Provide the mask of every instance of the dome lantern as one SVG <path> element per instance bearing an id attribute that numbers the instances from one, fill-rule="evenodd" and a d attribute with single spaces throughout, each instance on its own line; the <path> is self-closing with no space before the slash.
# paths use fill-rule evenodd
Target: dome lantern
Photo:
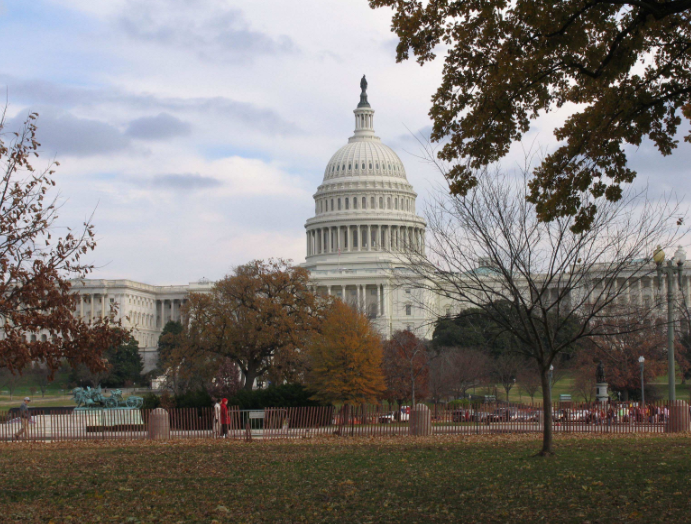
<path id="1" fill-rule="evenodd" d="M 373 124 L 373 118 L 374 112 L 369 103 L 367 97 L 367 89 L 368 83 L 364 74 L 360 83 L 361 90 L 360 101 L 357 107 L 354 111 L 355 117 L 355 123 L 354 138 L 369 139 L 375 138 Z"/>

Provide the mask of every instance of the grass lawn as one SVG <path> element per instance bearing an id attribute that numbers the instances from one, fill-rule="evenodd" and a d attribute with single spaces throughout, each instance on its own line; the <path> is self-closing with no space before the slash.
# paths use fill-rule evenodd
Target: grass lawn
<path id="1" fill-rule="evenodd" d="M 228 522 L 280 523 L 295 522 L 396 522 L 546 522 L 593 523 L 630 522 L 688 522 L 691 505 L 688 494 L 691 487 L 691 436 L 563 437 L 557 440 L 558 455 L 549 459 L 532 456 L 539 447 L 537 435 L 451 438 L 330 439 L 276 443 L 204 442 L 101 444 L 11 444 L 0 446 L 0 503 L 2 523 L 64 523 L 121 522 L 125 523 Z"/>

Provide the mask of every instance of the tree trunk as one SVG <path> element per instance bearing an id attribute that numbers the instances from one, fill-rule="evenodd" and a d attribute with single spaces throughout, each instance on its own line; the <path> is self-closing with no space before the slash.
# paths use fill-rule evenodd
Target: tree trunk
<path id="1" fill-rule="evenodd" d="M 247 370 L 245 373 L 245 382 L 242 390 L 248 391 L 252 391 L 254 383 L 257 377 L 258 377 L 257 368 L 248 364 Z"/>
<path id="2" fill-rule="evenodd" d="M 551 390 L 548 373 L 549 373 L 547 369 L 541 369 L 541 379 L 543 395 L 543 412 L 544 416 L 543 433 L 543 447 L 539 454 L 542 456 L 548 456 L 554 454 L 552 445 L 553 441 L 552 407 Z"/>
<path id="3" fill-rule="evenodd" d="M 416 394 L 415 387 L 415 379 L 414 374 L 411 369 L 411 375 L 412 395 L 412 405 L 414 408 L 416 403 L 415 392 Z"/>

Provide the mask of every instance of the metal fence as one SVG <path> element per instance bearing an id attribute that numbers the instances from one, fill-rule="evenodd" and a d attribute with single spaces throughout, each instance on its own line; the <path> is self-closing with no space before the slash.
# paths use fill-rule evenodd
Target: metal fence
<path id="1" fill-rule="evenodd" d="M 382 406 L 345 406 L 337 408 L 324 407 L 267 408 L 262 410 L 242 410 L 231 407 L 225 425 L 214 408 L 185 408 L 162 410 L 129 409 L 83 410 L 64 408 L 30 408 L 31 418 L 22 420 L 17 409 L 0 413 L 0 441 L 10 441 L 18 434 L 18 439 L 55 442 L 71 440 L 130 440 L 156 438 L 185 439 L 203 439 L 224 438 L 248 440 L 256 439 L 269 440 L 335 435 L 340 436 L 372 436 L 407 435 L 411 433 L 409 409 L 386 409 Z M 670 431 L 689 431 L 690 415 L 688 404 L 678 402 L 674 407 L 665 402 L 648 403 L 644 406 L 634 403 L 591 404 L 564 402 L 553 404 L 552 426 L 555 433 L 660 433 Z M 544 427 L 544 412 L 540 406 L 522 404 L 484 403 L 465 407 L 437 405 L 429 406 L 430 426 L 429 433 L 433 435 L 541 432 Z M 156 418 L 156 427 L 149 423 Z"/>

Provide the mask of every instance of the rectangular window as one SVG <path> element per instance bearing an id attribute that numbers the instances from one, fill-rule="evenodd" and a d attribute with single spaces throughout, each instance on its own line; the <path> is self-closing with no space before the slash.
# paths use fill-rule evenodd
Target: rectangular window
<path id="1" fill-rule="evenodd" d="M 412 315 L 412 305 L 406 305 L 406 315 L 408 316 Z"/>
<path id="2" fill-rule="evenodd" d="M 362 209 L 366 209 L 366 197 L 362 197 Z"/>
<path id="3" fill-rule="evenodd" d="M 348 210 L 349 208 L 349 198 L 345 198 L 345 209 Z"/>
<path id="4" fill-rule="evenodd" d="M 341 198 L 338 198 L 338 210 L 341 210 Z"/>

